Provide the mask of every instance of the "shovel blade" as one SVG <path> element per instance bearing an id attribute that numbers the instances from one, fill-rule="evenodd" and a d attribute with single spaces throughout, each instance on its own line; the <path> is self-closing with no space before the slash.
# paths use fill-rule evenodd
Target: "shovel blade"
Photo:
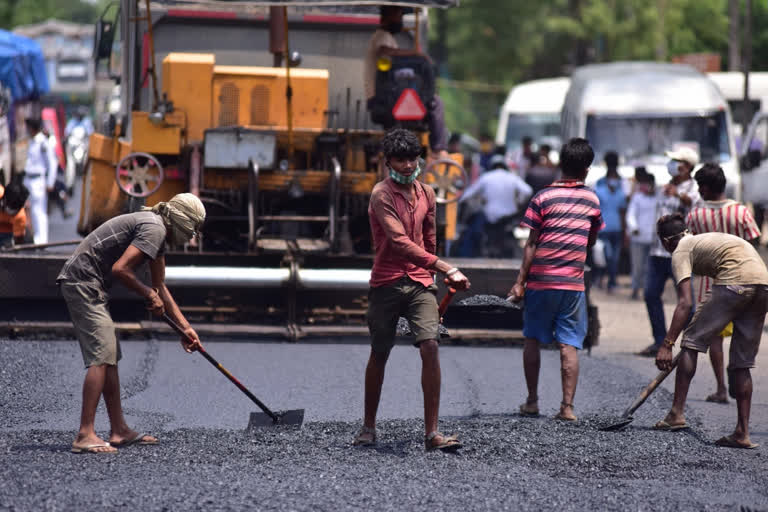
<path id="1" fill-rule="evenodd" d="M 304 409 L 297 409 L 299 410 L 277 411 L 275 413 L 278 418 L 276 422 L 268 414 L 261 412 L 254 412 L 250 414 L 248 429 L 250 429 L 277 426 L 279 425 L 296 426 L 300 427 L 302 425 L 304 417 Z"/>
<path id="2" fill-rule="evenodd" d="M 618 431 L 623 429 L 627 426 L 633 421 L 633 417 L 628 416 L 615 423 L 601 428 L 600 431 Z"/>

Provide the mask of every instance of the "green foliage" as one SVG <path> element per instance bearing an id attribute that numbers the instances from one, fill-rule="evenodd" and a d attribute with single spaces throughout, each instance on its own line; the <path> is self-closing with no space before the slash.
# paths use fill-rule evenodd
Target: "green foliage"
<path id="1" fill-rule="evenodd" d="M 0 0 L 0 28 L 11 29 L 16 26 L 37 23 L 51 18 L 78 23 L 94 23 L 99 12 L 96 5 L 82 0 Z"/>
<path id="2" fill-rule="evenodd" d="M 698 52 L 720 53 L 725 64 L 728 51 L 728 0 L 462 0 L 460 7 L 448 10 L 444 17 L 446 24 L 446 61 L 441 64 L 441 75 L 454 80 L 502 85 L 508 89 L 518 82 L 539 78 L 568 75 L 574 67 L 591 62 L 605 62 L 623 60 L 668 60 L 675 55 Z M 503 95 L 444 87 L 439 90 L 446 104 L 446 117 L 450 130 L 478 133 L 494 129 Z M 768 69 L 768 3 L 753 1 L 753 69 Z M 431 45 L 440 44 L 436 39 L 438 18 L 433 8 L 431 15 Z"/>

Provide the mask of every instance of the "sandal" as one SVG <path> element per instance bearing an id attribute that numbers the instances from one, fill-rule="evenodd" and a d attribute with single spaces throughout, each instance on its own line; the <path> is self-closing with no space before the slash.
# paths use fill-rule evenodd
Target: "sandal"
<path id="1" fill-rule="evenodd" d="M 570 422 L 574 422 L 578 420 L 576 416 L 572 414 L 569 416 L 564 415 L 562 411 L 564 407 L 570 407 L 573 411 L 574 405 L 563 402 L 561 402 L 561 410 L 556 414 L 554 418 L 558 420 Z"/>
<path id="2" fill-rule="evenodd" d="M 451 452 L 457 450 L 463 446 L 456 436 L 446 436 L 438 431 L 434 431 L 425 436 L 425 450 L 428 451 L 440 450 L 446 452 Z M 438 436 L 443 438 L 442 443 L 434 444 L 433 441 Z"/>
<path id="3" fill-rule="evenodd" d="M 538 399 L 537 398 L 534 400 L 528 400 L 523 404 L 519 406 L 519 411 L 522 416 L 533 417 L 539 417 Z"/>
<path id="4" fill-rule="evenodd" d="M 354 446 L 371 446 L 376 444 L 376 429 L 363 426 L 359 432 L 356 436 L 352 444 Z"/>

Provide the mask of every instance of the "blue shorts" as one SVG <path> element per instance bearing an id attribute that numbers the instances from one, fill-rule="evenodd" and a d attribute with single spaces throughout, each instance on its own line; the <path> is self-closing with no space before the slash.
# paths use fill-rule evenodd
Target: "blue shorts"
<path id="1" fill-rule="evenodd" d="M 561 290 L 526 290 L 523 324 L 523 333 L 526 338 L 534 339 L 542 343 L 551 343 L 555 341 L 581 349 L 587 333 L 588 321 L 587 304 L 585 292 L 581 291 Z"/>

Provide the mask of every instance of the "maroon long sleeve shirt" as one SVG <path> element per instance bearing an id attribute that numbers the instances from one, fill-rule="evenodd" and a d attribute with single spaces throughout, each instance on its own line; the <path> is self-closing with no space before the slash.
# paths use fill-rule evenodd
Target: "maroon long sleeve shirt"
<path id="1" fill-rule="evenodd" d="M 405 276 L 426 286 L 433 283 L 433 271 L 429 270 L 437 261 L 435 215 L 436 206 L 434 192 L 431 188 L 417 181 L 412 184 L 410 200 L 406 194 L 407 190 L 387 177 L 375 186 L 372 192 L 368 211 L 375 252 L 375 257 L 370 282 L 370 287 L 379 287 L 392 283 Z"/>

